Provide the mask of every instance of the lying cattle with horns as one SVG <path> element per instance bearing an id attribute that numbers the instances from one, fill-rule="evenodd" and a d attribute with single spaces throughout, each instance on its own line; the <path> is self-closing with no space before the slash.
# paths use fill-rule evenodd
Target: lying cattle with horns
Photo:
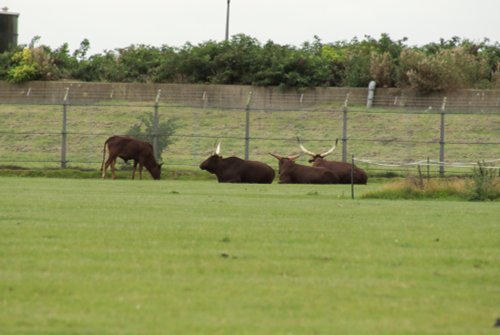
<path id="1" fill-rule="evenodd" d="M 303 166 L 305 165 L 296 164 L 295 161 L 300 155 L 284 157 L 270 153 L 274 157 L 279 160 L 279 177 L 280 183 L 307 184 L 333 184 L 338 182 L 338 178 L 335 173 L 325 168 L 319 167 Z"/>
<path id="2" fill-rule="evenodd" d="M 275 172 L 269 165 L 257 161 L 245 160 L 235 157 L 223 158 L 220 154 L 220 141 L 217 145 L 214 153 L 200 164 L 200 169 L 205 170 L 216 175 L 219 183 L 250 183 L 269 184 L 273 182 L 275 176 Z"/>
<path id="3" fill-rule="evenodd" d="M 303 145 L 301 139 L 297 137 L 301 150 L 312 157 L 309 161 L 315 167 L 322 167 L 330 170 L 338 175 L 339 181 L 337 181 L 341 184 L 351 184 L 351 172 L 353 175 L 353 184 L 367 184 L 367 180 L 368 178 L 366 172 L 362 169 L 345 162 L 331 161 L 323 159 L 328 155 L 332 153 L 335 149 L 338 142 L 338 138 L 332 148 L 327 151 L 323 153 L 317 154 L 306 149 Z"/>
<path id="4" fill-rule="evenodd" d="M 162 164 L 158 164 L 155 159 L 152 146 L 150 143 L 141 141 L 131 137 L 117 136 L 112 136 L 106 140 L 104 144 L 102 165 L 101 167 L 103 180 L 106 176 L 107 168 L 111 165 L 112 176 L 115 180 L 115 165 L 118 157 L 122 158 L 126 163 L 130 159 L 134 161 L 132 179 L 135 179 L 135 175 L 137 166 L 139 163 L 139 175 L 142 180 L 142 170 L 144 166 L 155 180 L 159 180 L 161 175 L 161 168 Z M 104 163 L 107 148 L 109 155 L 108 159 Z"/>

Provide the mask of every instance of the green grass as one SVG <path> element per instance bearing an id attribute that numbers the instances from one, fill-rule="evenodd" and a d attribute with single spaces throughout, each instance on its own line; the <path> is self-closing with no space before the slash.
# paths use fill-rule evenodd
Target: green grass
<path id="1" fill-rule="evenodd" d="M 1 177 L 2 197 L 0 204 L 0 328 L 2 334 L 354 334 L 492 334 L 494 320 L 499 317 L 500 237 L 498 230 L 500 207 L 499 203 L 478 203 L 451 201 L 416 201 L 350 200 L 349 186 L 281 185 L 223 185 L 210 181 L 92 180 Z M 358 195 L 375 190 L 379 185 L 357 186 Z"/>

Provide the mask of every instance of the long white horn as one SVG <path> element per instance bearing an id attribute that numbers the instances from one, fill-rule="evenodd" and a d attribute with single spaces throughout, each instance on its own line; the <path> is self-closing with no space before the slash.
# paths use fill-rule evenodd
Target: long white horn
<path id="1" fill-rule="evenodd" d="M 316 154 L 308 150 L 302 145 L 302 141 L 301 141 L 300 137 L 297 136 L 297 139 L 300 147 L 303 152 L 307 154 L 312 156 L 316 156 Z"/>
<path id="2" fill-rule="evenodd" d="M 287 157 L 289 160 L 294 161 L 300 157 L 301 155 L 300 153 L 295 155 L 289 156 Z"/>
<path id="3" fill-rule="evenodd" d="M 215 154 L 218 155 L 220 154 L 220 150 L 221 142 L 219 141 L 217 145 L 215 150 Z"/>
<path id="4" fill-rule="evenodd" d="M 335 143 L 332 148 L 325 152 L 320 154 L 321 157 L 325 157 L 330 154 L 334 151 L 336 147 L 338 142 L 338 137 L 335 142 Z"/>
<path id="5" fill-rule="evenodd" d="M 283 157 L 282 156 L 271 153 L 269 153 L 269 154 L 279 160 L 281 160 Z"/>

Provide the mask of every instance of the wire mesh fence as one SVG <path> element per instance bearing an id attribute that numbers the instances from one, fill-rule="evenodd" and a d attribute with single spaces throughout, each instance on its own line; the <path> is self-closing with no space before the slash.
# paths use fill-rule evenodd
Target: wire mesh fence
<path id="1" fill-rule="evenodd" d="M 488 161 L 492 167 L 498 167 L 500 155 L 500 108 L 491 97 L 481 104 L 462 103 L 460 99 L 387 97 L 378 95 L 372 108 L 366 109 L 366 98 L 359 94 L 351 96 L 348 91 L 341 91 L 334 96 L 318 95 L 274 93 L 272 97 L 258 97 L 249 90 L 240 89 L 233 92 L 209 92 L 202 86 L 189 91 L 164 93 L 158 90 L 127 92 L 104 91 L 72 93 L 65 89 L 54 92 L 40 92 L 25 90 L 14 99 L 12 93 L 0 97 L 0 165 L 13 165 L 23 167 L 73 167 L 99 169 L 102 161 L 103 142 L 110 136 L 126 134 L 145 115 L 154 115 L 158 123 L 173 119 L 176 126 L 171 145 L 158 154 L 169 168 L 195 167 L 212 152 L 217 141 L 222 141 L 222 154 L 263 161 L 275 166 L 277 162 L 268 154 L 292 155 L 300 152 L 296 137 L 300 136 L 309 150 L 316 152 L 325 152 L 339 139 L 339 146 L 329 158 L 333 160 L 350 160 L 354 155 L 357 164 L 372 172 L 383 171 L 399 172 L 415 168 L 415 164 L 428 165 L 430 173 L 462 173 L 461 167 L 470 169 L 477 161 Z M 167 136 L 159 131 L 152 136 Z M 302 163 L 307 164 L 306 158 L 301 158 Z"/>

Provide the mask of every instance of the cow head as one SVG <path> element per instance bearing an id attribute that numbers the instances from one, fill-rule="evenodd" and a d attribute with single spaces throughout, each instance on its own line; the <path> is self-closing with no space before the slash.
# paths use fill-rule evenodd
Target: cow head
<path id="1" fill-rule="evenodd" d="M 298 136 L 297 138 L 300 147 L 303 152 L 311 156 L 311 158 L 308 162 L 312 163 L 316 161 L 324 159 L 324 157 L 325 157 L 330 154 L 334 151 L 337 145 L 338 141 L 338 139 L 336 139 L 336 140 L 332 148 L 331 148 L 327 151 L 323 153 L 317 154 L 313 152 L 308 150 L 304 147 L 300 138 Z"/>
<path id="2" fill-rule="evenodd" d="M 158 180 L 161 178 L 161 168 L 163 164 L 164 163 L 157 164 L 156 162 L 149 170 L 153 178 L 153 179 Z"/>
<path id="3" fill-rule="evenodd" d="M 220 147 L 221 143 L 219 141 L 214 151 L 211 156 L 210 156 L 204 161 L 199 165 L 200 169 L 205 170 L 211 173 L 214 173 L 219 163 L 223 158 L 220 155 Z"/>
<path id="4" fill-rule="evenodd" d="M 279 171 L 278 171 L 280 174 L 290 168 L 294 165 L 295 165 L 295 160 L 297 160 L 300 156 L 300 154 L 285 157 L 271 153 L 269 153 L 269 154 L 277 159 L 279 163 Z"/>

